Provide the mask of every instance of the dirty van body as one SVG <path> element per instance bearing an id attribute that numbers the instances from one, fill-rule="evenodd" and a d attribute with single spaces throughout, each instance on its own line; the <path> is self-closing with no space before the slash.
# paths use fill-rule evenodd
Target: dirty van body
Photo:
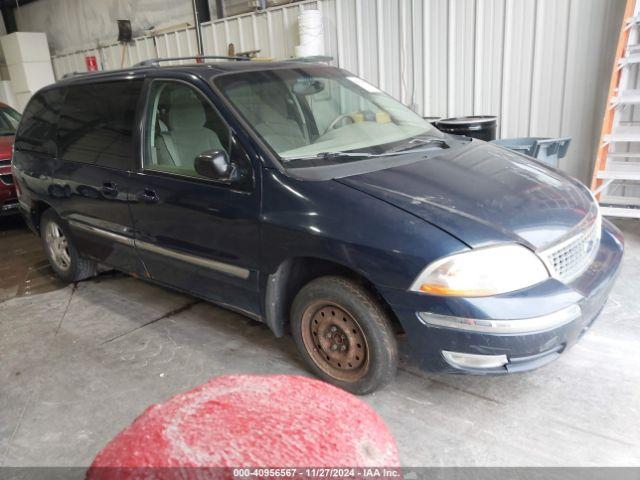
<path id="1" fill-rule="evenodd" d="M 19 208 L 32 229 L 40 236 L 53 269 L 69 283 L 93 276 L 103 265 L 200 297 L 266 323 L 277 337 L 290 333 L 309 367 L 324 380 L 356 393 L 369 393 L 392 380 L 398 361 L 397 337 L 405 335 L 414 361 L 426 370 L 497 375 L 545 366 L 577 342 L 602 310 L 620 266 L 624 246 L 620 230 L 602 218 L 592 195 L 580 182 L 533 159 L 479 140 L 445 134 L 375 87 L 341 69 L 307 63 L 221 62 L 170 67 L 149 66 L 66 79 L 37 92 L 27 107 L 16 138 L 13 171 L 19 191 Z"/>

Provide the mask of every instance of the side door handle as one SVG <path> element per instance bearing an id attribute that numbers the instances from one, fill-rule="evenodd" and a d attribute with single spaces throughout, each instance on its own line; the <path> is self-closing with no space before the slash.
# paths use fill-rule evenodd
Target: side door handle
<path id="1" fill-rule="evenodd" d="M 145 188 L 142 192 L 138 193 L 137 197 L 141 201 L 143 201 L 149 203 L 155 203 L 159 202 L 160 199 L 158 195 L 154 190 L 147 188 Z"/>
<path id="2" fill-rule="evenodd" d="M 118 187 L 115 183 L 108 181 L 102 183 L 102 192 L 105 196 L 112 197 L 116 197 L 118 194 Z"/>

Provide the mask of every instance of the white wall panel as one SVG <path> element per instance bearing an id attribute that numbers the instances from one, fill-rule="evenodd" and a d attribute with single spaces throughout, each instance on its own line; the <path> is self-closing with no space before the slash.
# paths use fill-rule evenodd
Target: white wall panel
<path id="1" fill-rule="evenodd" d="M 400 0 L 398 5 L 399 9 L 398 22 L 399 20 L 399 51 L 400 73 L 400 93 L 398 98 L 407 105 L 413 108 L 417 108 L 415 101 L 415 63 L 413 59 L 415 58 L 415 45 L 413 39 L 416 33 L 413 24 L 413 0 L 407 1 Z"/>
<path id="2" fill-rule="evenodd" d="M 533 65 L 535 38 L 535 30 L 536 8 L 539 1 L 550 1 L 548 0 L 507 0 L 505 14 L 505 36 L 503 46 L 503 64 L 502 93 L 503 99 L 500 117 L 501 135 L 505 137 L 528 136 L 529 132 L 532 93 Z"/>
<path id="3" fill-rule="evenodd" d="M 423 12 L 422 25 L 424 42 L 423 73 L 424 106 L 421 113 L 426 116 L 447 116 L 448 110 L 449 86 L 448 80 L 449 42 L 449 27 L 449 0 L 431 0 L 423 4 Z"/>
<path id="4" fill-rule="evenodd" d="M 448 75 L 449 83 L 447 116 L 454 116 L 465 115 L 473 111 L 475 41 L 476 19 L 476 0 L 450 0 L 448 18 Z"/>
<path id="5" fill-rule="evenodd" d="M 562 168 L 584 180 L 588 178 L 595 153 L 624 0 L 317 0 L 298 3 L 203 24 L 204 49 L 206 54 L 225 55 L 230 42 L 234 43 L 237 51 L 259 49 L 263 57 L 290 58 L 298 41 L 297 18 L 302 8 L 319 8 L 324 16 L 326 53 L 334 58 L 334 64 L 360 75 L 425 116 L 450 116 L 480 114 L 499 115 L 501 137 L 530 136 L 572 136 L 573 141 L 569 156 L 561 164 Z M 125 66 L 156 56 L 195 55 L 196 46 L 193 28 L 156 37 L 136 39 L 125 59 Z M 84 69 L 84 52 L 53 58 L 56 75 Z M 100 57 L 106 69 L 120 68 L 120 45 L 100 48 Z"/>
<path id="6" fill-rule="evenodd" d="M 473 111 L 478 113 L 483 112 L 492 112 L 497 113 L 501 112 L 502 98 L 503 60 L 505 24 L 505 5 L 507 0 L 477 0 L 476 5 L 476 13 L 477 17 L 475 35 L 474 76 L 474 102 Z"/>
<path id="7" fill-rule="evenodd" d="M 381 88 L 396 98 L 400 99 L 400 91 L 401 77 L 403 73 L 401 67 L 400 42 L 401 26 L 399 20 L 400 9 L 399 8 L 399 1 L 405 0 L 384 0 L 381 4 L 379 11 L 380 18 L 378 24 L 380 40 L 377 46 L 382 53 L 381 62 L 379 72 L 382 74 L 380 84 Z M 375 55 L 375 50 L 369 53 Z"/>
<path id="8" fill-rule="evenodd" d="M 357 74 L 359 63 L 363 64 L 365 58 L 359 58 L 358 53 L 364 53 L 362 46 L 358 45 L 357 31 L 362 28 L 361 20 L 356 20 L 356 0 L 339 0 L 341 8 L 336 11 L 336 25 L 344 27 L 337 30 L 337 61 L 340 67 L 348 70 Z M 350 26 L 345 29 L 344 26 Z"/>
<path id="9" fill-rule="evenodd" d="M 569 12 L 570 0 L 557 0 L 552 4 L 541 0 L 537 5 L 535 23 L 535 36 L 532 87 L 530 122 L 529 132 L 533 136 L 561 136 L 561 117 L 558 113 L 564 94 L 566 70 L 566 58 L 569 39 L 567 35 L 569 24 Z"/>

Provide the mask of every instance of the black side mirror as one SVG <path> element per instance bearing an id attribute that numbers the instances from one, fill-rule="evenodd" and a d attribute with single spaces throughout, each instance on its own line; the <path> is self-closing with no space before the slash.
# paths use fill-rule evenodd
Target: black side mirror
<path id="1" fill-rule="evenodd" d="M 194 165 L 195 169 L 198 174 L 208 178 L 223 182 L 230 183 L 237 180 L 238 175 L 236 167 L 230 160 L 226 151 L 222 150 L 209 150 L 202 153 L 195 158 Z"/>

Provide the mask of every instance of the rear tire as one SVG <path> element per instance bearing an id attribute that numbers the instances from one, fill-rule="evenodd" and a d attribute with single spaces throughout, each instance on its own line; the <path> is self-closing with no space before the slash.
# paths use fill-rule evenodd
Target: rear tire
<path id="1" fill-rule="evenodd" d="M 96 263 L 81 256 L 73 243 L 68 227 L 52 209 L 48 209 L 43 213 L 40 223 L 40 233 L 45 254 L 52 268 L 58 277 L 64 281 L 70 283 L 82 280 L 96 275 L 97 271 Z"/>
<path id="2" fill-rule="evenodd" d="M 394 332 L 387 315 L 370 292 L 354 281 L 343 277 L 329 276 L 315 279 L 303 287 L 294 299 L 291 312 L 291 324 L 294 340 L 304 359 L 314 373 L 326 381 L 355 394 L 368 394 L 391 382 L 395 375 L 398 361 L 397 344 Z"/>

